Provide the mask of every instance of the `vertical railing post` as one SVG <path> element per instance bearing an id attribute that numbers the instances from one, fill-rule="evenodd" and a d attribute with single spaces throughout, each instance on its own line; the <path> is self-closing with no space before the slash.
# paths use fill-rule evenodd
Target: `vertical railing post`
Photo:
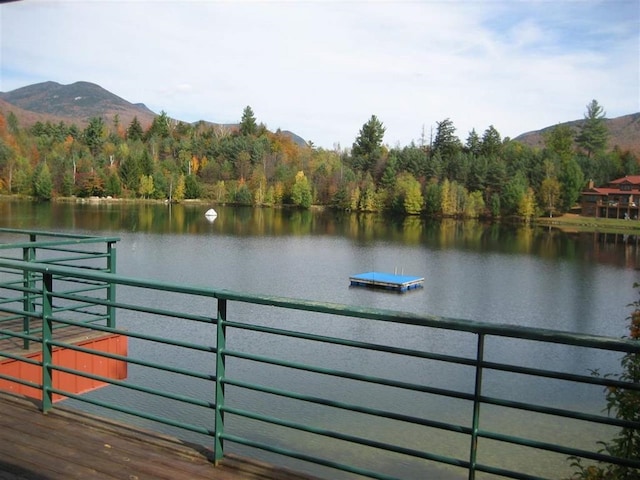
<path id="1" fill-rule="evenodd" d="M 227 305 L 227 299 L 218 299 L 217 320 L 216 349 L 216 384 L 215 403 L 216 407 L 215 424 L 215 436 L 214 459 L 216 464 L 224 458 L 224 443 L 222 437 L 224 430 L 224 414 L 225 390 L 224 386 L 225 370 L 226 327 Z"/>
<path id="2" fill-rule="evenodd" d="M 23 294 L 23 310 L 26 314 L 23 318 L 23 332 L 26 336 L 30 334 L 30 325 L 32 316 L 28 314 L 33 314 L 35 310 L 34 300 L 32 290 L 35 284 L 33 271 L 25 270 L 23 272 L 23 286 L 25 290 Z M 23 261 L 30 262 L 34 262 L 36 258 L 36 252 L 34 247 L 23 247 Z M 26 337 L 23 341 L 23 349 L 28 350 L 30 346 L 30 341 Z M 36 240 L 36 234 L 30 234 L 30 242 L 34 243 Z"/>
<path id="3" fill-rule="evenodd" d="M 484 346 L 485 334 L 478 334 L 477 354 L 476 363 L 474 394 L 473 416 L 472 421 L 472 429 L 470 449 L 468 480 L 474 480 L 475 478 L 477 457 L 478 439 L 479 420 L 480 414 L 480 399 L 482 391 L 482 381 L 484 350 Z"/>
<path id="4" fill-rule="evenodd" d="M 107 300 L 109 303 L 107 307 L 107 326 L 114 329 L 116 325 L 116 310 L 113 305 L 116 299 L 116 284 L 110 281 L 107 287 Z M 107 269 L 109 273 L 116 274 L 116 249 L 115 242 L 108 242 L 107 249 L 108 254 L 107 259 Z"/>
<path id="5" fill-rule="evenodd" d="M 44 273 L 42 279 L 42 374 L 42 411 L 45 413 L 52 408 L 52 352 L 53 348 L 52 343 L 52 303 L 53 281 L 52 273 Z"/>

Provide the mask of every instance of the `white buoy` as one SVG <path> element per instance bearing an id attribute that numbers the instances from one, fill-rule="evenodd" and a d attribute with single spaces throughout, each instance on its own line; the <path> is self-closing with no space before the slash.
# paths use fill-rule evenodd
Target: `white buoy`
<path id="1" fill-rule="evenodd" d="M 205 213 L 205 217 L 209 223 L 213 223 L 217 217 L 217 212 L 212 208 Z"/>

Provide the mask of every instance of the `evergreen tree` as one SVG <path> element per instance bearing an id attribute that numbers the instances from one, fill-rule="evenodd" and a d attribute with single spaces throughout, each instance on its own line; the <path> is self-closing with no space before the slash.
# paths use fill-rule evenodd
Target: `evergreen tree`
<path id="1" fill-rule="evenodd" d="M 480 154 L 482 145 L 481 140 L 475 129 L 472 129 L 469 133 L 469 135 L 466 141 L 465 147 L 466 151 L 470 153 L 474 156 L 478 156 Z"/>
<path id="2" fill-rule="evenodd" d="M 250 106 L 246 106 L 243 112 L 239 127 L 240 132 L 242 136 L 256 135 L 258 128 L 255 116 L 253 111 Z"/>
<path id="3" fill-rule="evenodd" d="M 122 191 L 122 184 L 120 179 L 115 171 L 112 171 L 107 178 L 107 181 L 105 185 L 105 194 L 110 196 L 117 197 L 121 195 Z"/>
<path id="4" fill-rule="evenodd" d="M 432 182 L 427 185 L 425 192 L 425 213 L 430 216 L 436 216 L 441 214 L 442 202 L 442 196 L 441 187 L 437 182 Z"/>
<path id="5" fill-rule="evenodd" d="M 33 196 L 39 200 L 47 201 L 51 199 L 52 195 L 53 184 L 49 168 L 46 162 L 42 162 L 36 169 L 34 173 L 33 184 Z"/>
<path id="6" fill-rule="evenodd" d="M 106 136 L 106 131 L 103 119 L 99 117 L 92 117 L 90 120 L 88 125 L 83 132 L 83 138 L 85 143 L 89 148 L 93 156 L 95 156 L 104 143 Z"/>
<path id="7" fill-rule="evenodd" d="M 578 200 L 580 193 L 584 186 L 584 175 L 575 158 L 571 158 L 570 160 L 562 163 L 560 174 L 558 179 L 562 187 L 562 203 L 563 211 L 568 211 L 575 203 Z"/>
<path id="8" fill-rule="evenodd" d="M 357 168 L 365 172 L 371 172 L 377 161 L 381 157 L 382 151 L 382 143 L 385 131 L 385 127 L 374 114 L 370 118 L 362 127 L 352 147 L 352 155 Z"/>
<path id="9" fill-rule="evenodd" d="M 195 175 L 192 174 L 185 177 L 185 197 L 188 199 L 193 199 L 200 198 L 201 192 L 201 187 Z"/>
<path id="10" fill-rule="evenodd" d="M 441 122 L 437 122 L 437 129 L 435 139 L 433 145 L 433 151 L 440 153 L 441 157 L 445 163 L 455 156 L 461 148 L 461 142 L 455 134 L 456 129 L 452 121 L 448 118 L 447 118 Z"/>
<path id="11" fill-rule="evenodd" d="M 389 156 L 382 176 L 380 180 L 380 184 L 382 188 L 387 189 L 393 186 L 398 172 L 397 159 L 396 155 L 392 153 Z"/>
<path id="12" fill-rule="evenodd" d="M 518 213 L 518 209 L 523 197 L 526 193 L 528 188 L 527 181 L 521 171 L 513 177 L 509 179 L 502 190 L 500 198 L 501 202 L 502 212 L 508 215 L 514 215 Z"/>
<path id="13" fill-rule="evenodd" d="M 148 176 L 152 175 L 154 172 L 154 162 L 152 157 L 148 150 L 145 148 L 142 153 L 139 164 L 140 169 L 142 174 Z"/>
<path id="14" fill-rule="evenodd" d="M 547 150 L 556 155 L 563 160 L 567 160 L 573 156 L 573 132 L 570 126 L 564 125 L 556 125 L 555 127 L 543 133 L 543 139 Z"/>
<path id="15" fill-rule="evenodd" d="M 575 139 L 577 144 L 586 152 L 588 158 L 595 154 L 601 153 L 605 150 L 607 143 L 609 134 L 605 122 L 605 113 L 602 106 L 594 99 L 587 105 L 587 111 L 584 117 L 585 118 L 580 127 L 579 132 Z"/>
<path id="16" fill-rule="evenodd" d="M 485 131 L 483 135 L 481 144 L 480 148 L 481 152 L 484 156 L 491 157 L 499 155 L 501 151 L 502 147 L 502 142 L 501 137 L 499 133 L 492 124 Z"/>
<path id="17" fill-rule="evenodd" d="M 149 139 L 153 137 L 157 137 L 163 139 L 169 137 L 171 133 L 170 126 L 171 128 L 172 122 L 168 116 L 165 111 L 161 111 L 160 115 L 156 116 L 153 121 L 151 126 L 146 133 L 146 138 Z"/>
<path id="18" fill-rule="evenodd" d="M 144 132 L 140 123 L 136 115 L 129 126 L 127 130 L 126 136 L 128 140 L 142 140 L 143 136 L 144 136 Z"/>

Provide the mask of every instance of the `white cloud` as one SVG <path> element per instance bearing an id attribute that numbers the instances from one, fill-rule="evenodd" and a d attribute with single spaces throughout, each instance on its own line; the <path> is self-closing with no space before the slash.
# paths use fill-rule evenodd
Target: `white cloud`
<path id="1" fill-rule="evenodd" d="M 305 2 L 239 1 L 133 1 L 98 0 L 85 2 L 67 0 L 54 2 L 18 2 L 0 6 L 0 59 L 2 67 L 0 90 L 5 91 L 47 79 L 67 84 L 80 80 L 92 81 L 122 97 L 186 121 L 204 119 L 220 122 L 238 122 L 245 106 L 251 105 L 258 119 L 272 129 L 289 129 L 320 146 L 331 148 L 335 142 L 349 148 L 363 123 L 374 113 L 387 127 L 385 142 L 406 144 L 442 119 L 451 117 L 462 140 L 473 127 L 480 133 L 492 123 L 505 137 L 583 116 L 586 104 L 595 97 L 612 117 L 640 110 L 638 73 L 640 29 L 637 2 L 620 0 L 616 11 L 596 1 L 541 3 L 534 0 L 482 2 L 457 1 Z"/>

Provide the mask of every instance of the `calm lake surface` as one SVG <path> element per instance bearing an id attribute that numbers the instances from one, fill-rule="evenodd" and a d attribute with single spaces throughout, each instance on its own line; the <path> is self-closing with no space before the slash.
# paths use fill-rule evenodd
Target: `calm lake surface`
<path id="1" fill-rule="evenodd" d="M 639 246 L 635 236 L 564 233 L 555 229 L 488 225 L 477 222 L 431 221 L 416 218 L 390 219 L 375 215 L 337 214 L 333 212 L 217 207 L 218 216 L 212 223 L 205 218 L 206 205 L 134 205 L 114 203 L 52 204 L 0 201 L 0 227 L 18 228 L 118 236 L 118 274 L 218 288 L 396 310 L 497 323 L 546 328 L 619 337 L 625 334 L 629 305 L 638 298 L 632 284 L 638 280 Z M 369 271 L 395 272 L 425 277 L 424 288 L 401 295 L 349 287 L 349 275 Z M 559 354 L 581 374 L 597 368 L 605 372 L 618 370 L 617 357 L 588 358 L 565 352 Z M 593 393 L 576 395 L 591 411 L 598 412 L 604 407 L 601 388 Z M 505 388 L 521 388 L 523 395 L 547 397 L 555 393 L 525 385 L 509 385 Z M 407 478 L 424 478 L 425 472 L 408 465 L 404 471 L 399 466 L 392 471 Z M 530 356 L 533 364 L 540 361 L 538 352 L 525 350 L 504 355 Z M 444 408 L 416 399 L 416 412 L 426 408 Z M 427 342 L 433 339 L 397 338 L 397 342 Z M 385 368 L 405 371 L 408 366 L 391 364 Z M 293 377 L 282 381 L 295 382 Z M 108 395 L 108 388 L 99 394 Z"/>

